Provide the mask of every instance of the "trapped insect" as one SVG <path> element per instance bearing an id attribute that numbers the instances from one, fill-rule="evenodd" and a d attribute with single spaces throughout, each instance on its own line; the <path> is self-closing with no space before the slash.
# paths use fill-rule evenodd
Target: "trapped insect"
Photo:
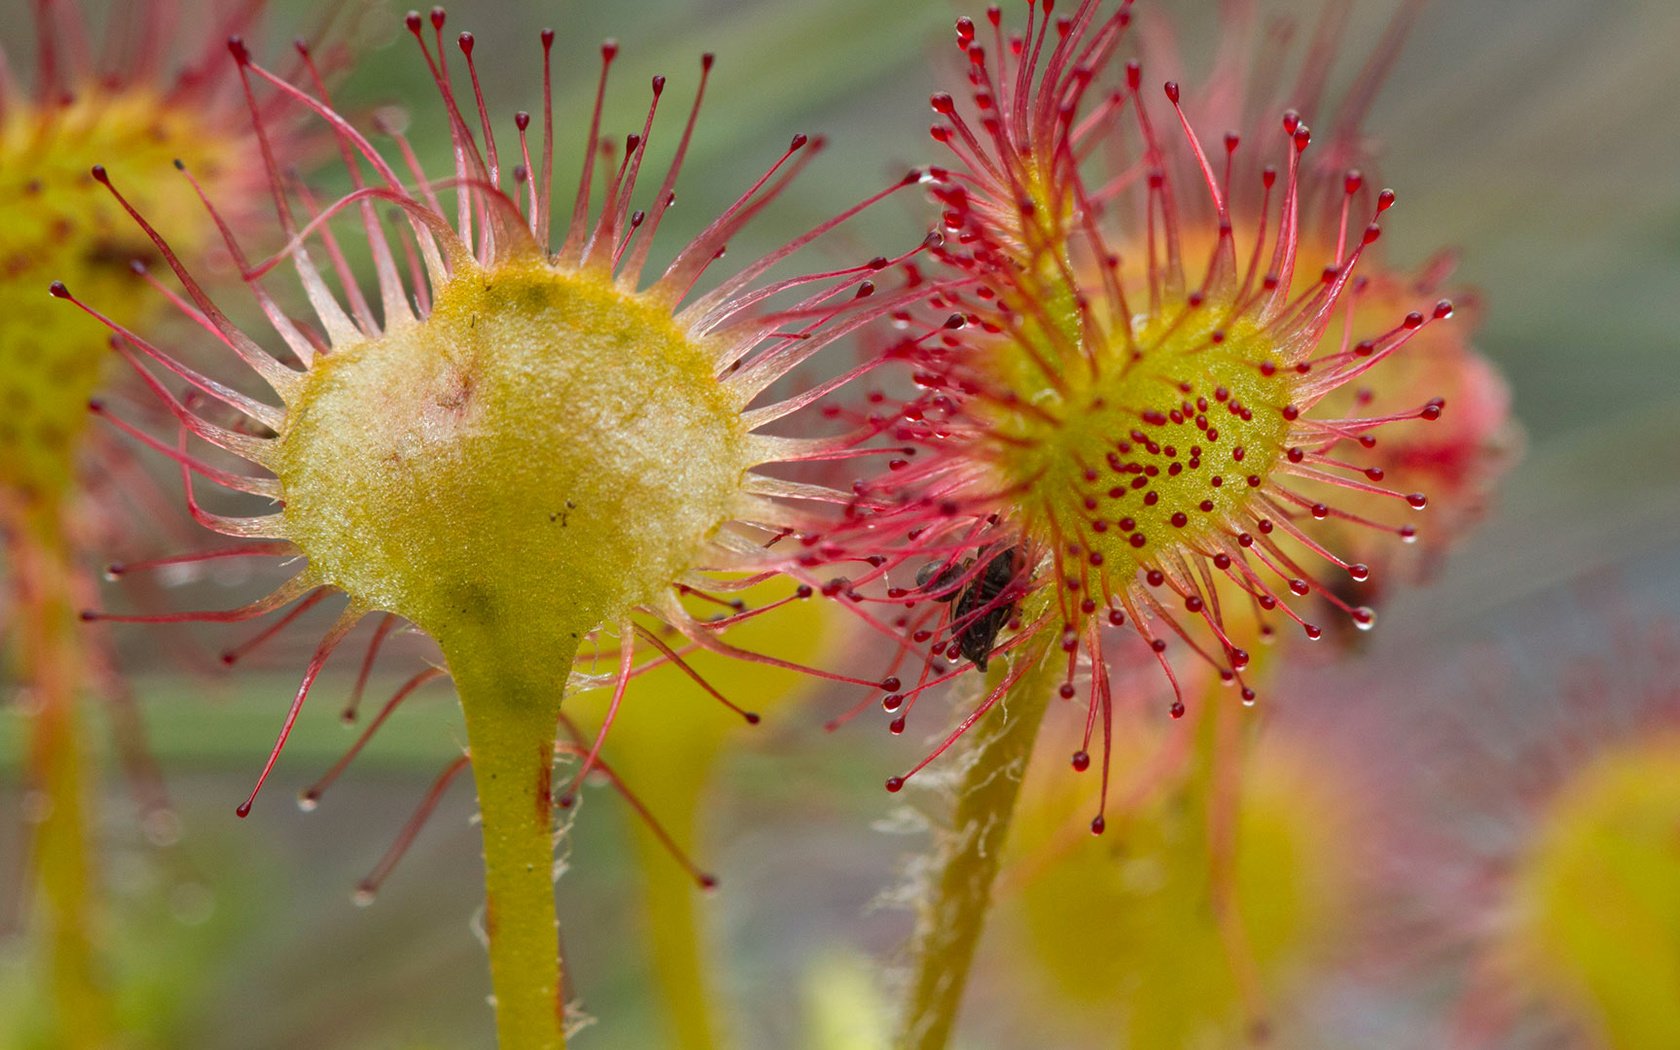
<path id="1" fill-rule="evenodd" d="M 1023 567 L 1020 546 L 1011 546 L 990 557 L 977 572 L 973 568 L 976 558 L 959 565 L 947 565 L 935 574 L 939 563 L 930 563 L 918 573 L 918 585 L 937 600 L 953 604 L 953 637 L 959 653 L 981 670 L 985 670 L 999 634 L 1008 624 L 1016 610 L 1016 599 L 1023 589 L 1015 584 Z"/>

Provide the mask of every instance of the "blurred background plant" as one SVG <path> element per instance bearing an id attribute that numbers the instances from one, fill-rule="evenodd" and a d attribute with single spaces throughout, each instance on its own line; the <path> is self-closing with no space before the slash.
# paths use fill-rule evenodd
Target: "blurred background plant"
<path id="1" fill-rule="evenodd" d="M 1392 740 L 1424 731 L 1425 712 L 1464 694 L 1464 656 L 1519 639 L 1534 654 L 1605 613 L 1579 599 L 1582 580 L 1622 590 L 1629 608 L 1675 611 L 1680 590 L 1680 461 L 1665 452 L 1680 442 L 1680 115 L 1680 69 L 1671 60 L 1680 12 L 1666 0 L 1587 6 L 1555 0 L 1437 0 L 1426 8 L 1369 122 L 1390 146 L 1380 161 L 1407 214 L 1384 237 L 1392 259 L 1416 263 L 1443 240 L 1465 247 L 1456 280 L 1486 293 L 1478 345 L 1506 371 L 1530 447 L 1489 518 L 1431 586 L 1393 595 L 1360 654 L 1302 680 L 1283 674 L 1269 692 L 1294 738 L 1332 729 L 1362 732 L 1375 705 Z M 158 929 L 133 938 L 152 970 L 142 1012 L 171 1018 L 155 1045 L 258 1048 L 487 1045 L 481 949 L 461 933 L 475 909 L 479 863 L 470 789 L 457 783 L 372 908 L 354 909 L 350 896 L 460 744 L 450 701 L 423 695 L 380 733 L 318 811 L 306 817 L 271 807 L 258 825 L 235 825 L 230 813 L 273 734 L 274 697 L 289 694 L 307 629 L 250 659 L 279 673 L 226 683 L 184 678 L 150 634 L 122 637 L 158 758 L 169 775 L 200 881 L 162 891 Z M 734 736 L 696 792 L 692 849 L 721 889 L 691 901 L 710 933 L 701 954 L 716 1029 L 744 1047 L 875 1046 L 894 1001 L 884 971 L 910 928 L 909 912 L 871 906 L 918 837 L 871 834 L 870 825 L 894 812 L 880 778 L 921 756 L 925 743 L 857 724 L 828 736 L 820 723 L 847 701 L 823 691 Z M 623 80 L 691 69 L 700 50 L 716 50 L 720 65 L 673 222 L 690 234 L 736 192 L 732 154 L 780 149 L 790 131 L 825 131 L 837 146 L 792 187 L 777 224 L 753 230 L 730 253 L 759 251 L 930 154 L 925 105 L 962 2 L 828 4 L 817 0 L 645 0 L 634 5 L 456 2 L 451 15 L 474 28 L 482 55 L 527 54 L 542 23 L 587 40 L 620 37 Z M 579 1045 L 674 1046 L 645 936 L 660 857 L 641 864 L 629 809 L 596 787 L 574 823 L 562 917 L 586 1008 L 602 1022 Z M 1362 982 L 1333 969 L 1307 979 L 1297 1046 L 1436 1047 L 1452 996 L 1425 984 Z M 1004 950 L 1024 927 L 1008 921 L 987 936 L 958 1045 L 977 1049 L 1027 1046 L 1043 1017 L 1079 1012 L 1030 954 Z M 427 95 L 404 40 L 375 36 L 334 97 L 353 113 Z M 326 703 L 302 721 L 273 787 L 300 791 L 339 756 L 352 738 Z M 22 812 L 24 723 L 14 705 L 0 715 L 0 813 Z M 1453 705 L 1464 732 L 1498 733 L 1539 695 L 1523 688 L 1493 707 L 1470 698 Z M 1212 61 L 1211 5 L 1161 0 L 1182 27 L 1187 67 Z M 522 62 L 486 62 L 493 113 L 532 104 Z M 140 894 L 158 880 L 118 852 L 101 869 L 120 894 Z M 1375 37 L 1390 8 L 1372 0 L 1355 4 L 1349 48 Z M 234 595 L 240 578 L 221 569 L 177 584 L 209 600 Z M 133 825 L 120 782 L 107 781 L 99 810 L 116 833 Z M 441 123 L 414 122 L 428 166 L 448 157 Z M 906 199 L 867 221 L 920 229 L 928 215 Z M 609 99 L 609 129 L 638 122 L 640 99 L 628 90 Z M 312 0 L 275 0 L 280 26 L 302 26 L 318 11 Z M 593 89 L 592 67 L 561 71 L 569 107 Z M 1514 755 L 1478 756 L 1491 782 L 1519 776 Z M 1314 18 L 1317 0 L 1267 0 L 1262 10 Z M 15 819 L 0 827 L 8 881 L 21 848 Z M 9 53 L 27 4 L 0 0 Z M 32 961 L 16 942 L 5 945 L 7 978 L 27 974 Z M 343 660 L 334 683 L 348 693 L 355 661 Z M 400 679 L 378 670 L 368 696 Z M 399 27 L 394 6 L 367 24 Z M 1478 834 L 1510 834 L 1497 815 Z M 209 974 L 189 964 L 194 952 L 216 964 Z"/>
<path id="2" fill-rule="evenodd" d="M 140 812 L 131 819 L 157 847 L 172 844 L 177 828 L 126 684 L 113 663 L 109 634 L 76 615 L 95 595 L 94 556 L 126 556 L 176 538 L 162 521 L 135 528 L 165 502 L 137 456 L 95 421 L 90 408 L 123 385 L 105 333 L 93 320 L 54 309 L 39 294 L 44 281 L 81 283 L 115 317 L 131 323 L 158 313 L 160 304 L 130 267 L 153 259 L 151 246 L 88 175 L 92 165 L 107 160 L 135 171 L 136 199 L 160 215 L 183 218 L 197 207 L 191 187 L 172 172 L 171 159 L 182 158 L 204 171 L 207 185 L 227 199 L 235 223 L 248 216 L 262 186 L 245 117 L 222 59 L 227 35 L 255 29 L 261 5 L 209 8 L 153 2 L 110 8 L 64 0 L 10 15 L 0 55 L 0 435 L 0 632 L 9 713 L 28 742 L 13 755 L 21 774 L 2 929 L 28 933 L 33 978 L 0 1029 L 0 1038 L 36 1045 L 100 1048 L 141 1024 L 130 1000 L 147 1000 L 148 975 L 121 954 L 121 942 L 157 922 L 144 908 L 108 909 L 104 897 L 112 882 L 95 827 L 101 813 L 100 764 L 90 754 L 97 739 L 113 740 Z M 183 256 L 202 262 L 213 236 L 203 229 L 180 245 Z M 310 150 L 281 131 L 286 148 L 301 163 Z"/>
<path id="3" fill-rule="evenodd" d="M 1462 658 L 1462 681 L 1417 711 L 1422 729 L 1403 751 L 1370 764 L 1394 801 L 1375 825 L 1391 843 L 1371 885 L 1391 899 L 1387 977 L 1415 982 L 1441 1003 L 1440 1040 L 1448 1045 L 1479 1049 L 1545 1045 L 1612 1047 L 1664 1046 L 1680 1040 L 1680 1004 L 1669 991 L 1680 979 L 1680 901 L 1672 890 L 1680 876 L 1680 693 L 1671 670 L 1680 642 L 1673 613 L 1647 601 L 1630 601 L 1622 587 L 1591 585 L 1577 595 L 1586 615 L 1547 636 L 1542 645 L 1525 638 Z M 1351 742 L 1350 753 L 1369 752 L 1368 744 Z"/>

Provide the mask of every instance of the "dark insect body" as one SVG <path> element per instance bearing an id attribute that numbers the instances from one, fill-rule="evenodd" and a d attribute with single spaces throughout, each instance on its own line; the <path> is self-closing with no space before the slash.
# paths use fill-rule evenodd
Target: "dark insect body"
<path id="1" fill-rule="evenodd" d="M 934 565 L 925 566 L 917 581 L 934 600 L 953 604 L 954 640 L 961 655 L 982 671 L 986 669 L 998 635 L 1009 623 L 1015 612 L 1014 595 L 1010 593 L 1019 571 L 1019 547 L 1009 547 L 991 556 L 977 572 L 972 571 L 973 562 L 947 566 L 934 577 Z"/>

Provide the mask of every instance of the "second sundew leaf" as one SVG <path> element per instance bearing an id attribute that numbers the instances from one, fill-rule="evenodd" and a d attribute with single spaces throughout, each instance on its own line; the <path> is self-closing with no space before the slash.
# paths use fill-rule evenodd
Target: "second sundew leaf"
<path id="1" fill-rule="evenodd" d="M 837 561 L 873 559 L 848 585 L 905 620 L 928 674 L 890 704 L 895 732 L 925 689 L 985 666 L 987 656 L 1043 644 L 1061 679 L 1058 692 L 1089 712 L 1070 764 L 1105 775 L 1112 738 L 1110 670 L 1122 644 L 1138 646 L 1174 687 L 1167 711 L 1184 716 L 1183 668 L 1199 662 L 1221 676 L 1235 703 L 1256 703 L 1261 685 L 1249 669 L 1259 642 L 1282 632 L 1318 641 L 1326 615 L 1362 631 L 1374 626 L 1375 578 L 1401 562 L 1391 553 L 1419 536 L 1409 516 L 1430 504 L 1426 493 L 1395 488 L 1393 481 L 1436 483 L 1457 501 L 1481 503 L 1506 413 L 1494 390 L 1476 399 L 1473 422 L 1444 441 L 1407 441 L 1458 457 L 1463 484 L 1439 470 L 1388 471 L 1386 435 L 1428 430 L 1446 409 L 1432 389 L 1491 372 L 1450 330 L 1455 305 L 1434 295 L 1438 280 L 1407 283 L 1383 267 L 1378 240 L 1396 197 L 1349 163 L 1366 157 L 1356 128 L 1399 39 L 1395 31 L 1378 46 L 1319 145 L 1293 98 L 1231 130 L 1196 119 L 1203 110 L 1223 121 L 1249 85 L 1233 74 L 1192 91 L 1171 80 L 1149 85 L 1142 60 L 1122 58 L 1133 45 L 1131 4 L 1087 0 L 1054 15 L 1027 4 L 1025 28 L 1006 26 L 1002 9 L 956 23 L 969 97 L 934 93 L 932 136 L 953 158 L 928 174 L 945 235 L 934 261 L 960 281 L 937 300 L 949 334 L 904 349 L 916 391 L 882 414 L 909 450 L 896 471 L 857 489 L 845 523 L 818 546 Z M 1437 367 L 1384 384 L 1393 363 L 1435 339 L 1452 346 Z M 1301 75 L 1299 105 L 1322 117 L 1317 73 Z M 955 733 L 909 771 L 886 781 L 895 791 L 955 742 Z M 961 726 L 993 714 L 1003 694 L 992 689 Z M 1005 580 L 990 575 L 1003 551 L 1015 567 Z M 1310 62 L 1333 59 L 1321 42 Z"/>
<path id="2" fill-rule="evenodd" d="M 1133 699 L 1121 669 L 1155 663 L 1172 689 L 1162 715 L 1247 720 L 1261 693 L 1258 644 L 1282 632 L 1319 641 L 1324 614 L 1364 631 L 1375 624 L 1370 581 L 1395 560 L 1360 557 L 1417 539 L 1410 518 L 1430 497 L 1389 485 L 1380 450 L 1388 433 L 1433 425 L 1445 404 L 1407 380 L 1369 409 L 1388 365 L 1445 329 L 1456 308 L 1429 288 L 1384 282 L 1382 297 L 1367 294 L 1383 269 L 1378 244 L 1396 196 L 1353 166 L 1368 159 L 1360 124 L 1416 8 L 1404 6 L 1332 115 L 1320 103 L 1337 42 L 1337 8 L 1327 15 L 1286 98 L 1256 97 L 1247 50 L 1275 65 L 1283 51 L 1238 16 L 1211 83 L 1185 91 L 1171 78 L 1149 83 L 1138 47 L 1155 67 L 1178 68 L 1167 23 L 1133 35 L 1131 1 L 1082 0 L 1053 10 L 1031 2 L 956 21 L 962 91 L 932 94 L 932 138 L 949 151 L 950 166 L 928 171 L 944 238 L 933 260 L 958 281 L 930 305 L 945 313 L 945 336 L 905 347 L 913 391 L 876 411 L 908 449 L 892 473 L 857 488 L 844 524 L 816 544 L 831 559 L 871 565 L 842 583 L 904 626 L 915 649 L 913 684 L 887 693 L 890 731 L 903 732 L 932 689 L 964 676 L 987 678 L 961 719 L 914 766 L 884 782 L 895 793 L 944 755 L 962 782 L 959 814 L 1009 770 L 987 766 L 983 748 L 1008 731 L 1030 742 L 1033 729 L 994 725 L 1058 699 L 1078 704 L 1082 729 L 1067 744 L 1073 771 L 1091 771 L 1092 833 L 1102 835 L 1126 743 L 1116 711 Z M 923 914 L 978 900 L 966 937 L 919 944 L 903 1042 L 932 1050 L 948 1040 L 988 887 L 955 876 L 978 867 L 975 855 L 939 859 Z M 1140 1046 L 1179 1045 L 1173 988 L 1138 1010 Z M 1141 933 L 1115 952 L 1124 966 L 1172 956 L 1170 938 Z M 1008 823 L 1015 794 L 1001 791 L 983 820 Z M 1486 398 L 1475 430 L 1498 429 L 1503 406 Z M 1048 695 L 1025 695 L 1029 661 L 1048 679 Z M 1460 344 L 1447 373 L 1474 357 Z M 1371 543 L 1345 544 L 1345 532 L 1364 532 Z M 1308 118 L 1333 134 L 1315 142 Z M 1474 438 L 1463 449 L 1473 459 L 1486 448 Z M 1183 689 L 1205 675 L 1214 689 Z"/>

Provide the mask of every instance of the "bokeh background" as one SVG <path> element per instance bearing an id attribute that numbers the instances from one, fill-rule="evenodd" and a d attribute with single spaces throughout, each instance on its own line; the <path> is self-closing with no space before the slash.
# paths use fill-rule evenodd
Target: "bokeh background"
<path id="1" fill-rule="evenodd" d="M 1430 751 L 1434 734 L 1490 738 L 1550 699 L 1576 660 L 1680 611 L 1680 62 L 1680 9 L 1670 0 L 1435 0 L 1425 11 L 1368 124 L 1383 141 L 1382 174 L 1403 200 L 1384 238 L 1397 260 L 1419 261 L 1445 243 L 1462 249 L 1461 279 L 1486 297 L 1478 344 L 1509 376 L 1527 445 L 1487 524 L 1457 551 L 1433 585 L 1394 595 L 1364 650 L 1331 666 L 1306 668 L 1277 689 L 1280 717 L 1356 746 L 1362 734 L 1384 734 L 1384 749 Z M 109 885 L 131 913 L 123 949 L 145 972 L 134 991 L 174 1045 L 223 1049 L 488 1046 L 487 975 L 471 924 L 482 889 L 470 786 L 462 778 L 371 907 L 356 907 L 351 894 L 463 740 L 448 687 L 434 687 L 407 706 L 312 814 L 288 801 L 337 758 L 352 736 L 335 718 L 355 661 L 343 656 L 315 695 L 262 802 L 246 822 L 233 816 L 270 744 L 308 646 L 306 629 L 230 674 L 207 671 L 233 636 L 184 631 L 120 636 L 182 824 L 180 845 L 160 852 L 137 827 L 120 778 L 108 777 L 104 815 Z M 554 25 L 562 185 L 583 132 L 601 38 L 621 40 L 605 127 L 622 133 L 639 124 L 653 72 L 672 78 L 658 140 L 669 148 L 704 50 L 718 53 L 717 70 L 671 224 L 691 232 L 726 205 L 798 130 L 829 135 L 832 147 L 730 254 L 744 260 L 938 154 L 926 135 L 926 96 L 955 69 L 949 23 L 974 6 L 945 0 L 627 0 L 621 3 L 456 0 L 450 27 L 474 30 L 497 127 L 510 131 L 513 110 L 538 108 L 538 27 Z M 905 858 L 926 843 L 879 784 L 921 753 L 922 738 L 892 739 L 869 718 L 831 735 L 820 726 L 856 697 L 815 689 L 734 738 L 713 787 L 700 801 L 703 861 L 723 885 L 704 905 L 713 930 L 712 975 L 732 1037 L 747 1047 L 819 1046 L 823 1030 L 851 1029 L 856 1047 L 891 1009 L 890 980 L 911 916 L 889 903 Z M 599 1023 L 577 1045 L 610 1049 L 672 1045 L 647 983 L 646 929 L 623 803 L 597 787 L 579 809 L 558 894 L 576 992 Z M 392 103 L 412 109 L 415 141 L 436 165 L 447 149 L 429 80 L 392 4 L 339 16 L 360 52 L 335 93 L 341 109 L 360 116 Z M 1439 1019 L 1426 991 L 1325 981 L 1312 1046 L 1429 1047 Z M 1015 998 L 1008 946 L 987 944 L 977 1002 L 959 1044 L 976 1049 L 1031 1046 L 1041 1000 Z M 871 255 L 901 250 L 925 233 L 931 212 L 903 196 L 855 228 L 841 248 Z M 315 0 L 275 0 L 273 26 L 252 48 L 271 56 L 322 15 Z M 1345 81 L 1387 17 L 1389 3 L 1360 0 L 1333 84 Z M 1158 0 L 1182 23 L 1187 55 L 1211 55 L 1214 5 Z M 0 711 L 0 814 L 18 811 L 17 725 Z M 251 583 L 221 573 L 192 592 L 229 602 L 255 593 Z M 14 50 L 29 25 L 23 0 L 2 0 L 0 31 Z M 870 657 L 836 631 L 823 658 L 833 665 Z M 1261 0 L 1266 13 L 1312 18 L 1318 3 Z M 13 856 L 17 830 L 0 827 L 0 856 Z M 0 946 L 6 968 L 28 965 L 14 947 Z"/>

